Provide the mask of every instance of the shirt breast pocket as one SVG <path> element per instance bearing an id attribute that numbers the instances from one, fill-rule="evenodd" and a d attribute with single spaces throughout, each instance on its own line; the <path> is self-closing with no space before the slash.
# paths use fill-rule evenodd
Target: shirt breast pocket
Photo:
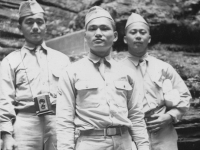
<path id="1" fill-rule="evenodd" d="M 114 81 L 115 89 L 116 87 L 116 92 L 118 97 L 114 99 L 117 101 L 117 105 L 120 107 L 126 107 L 127 109 L 127 97 L 128 91 L 131 91 L 132 90 L 132 86 L 126 81 Z"/>
<path id="2" fill-rule="evenodd" d="M 26 70 L 24 69 L 19 69 L 16 73 L 16 85 L 18 86 L 22 84 L 27 82 Z"/>
<path id="3" fill-rule="evenodd" d="M 54 69 L 50 70 L 52 71 L 52 75 L 53 75 L 55 81 L 58 82 L 59 78 L 61 74 L 61 71 Z"/>
<path id="4" fill-rule="evenodd" d="M 76 102 L 78 107 L 85 108 L 94 108 L 99 106 L 98 97 L 98 93 L 99 83 L 95 81 L 91 81 L 85 80 L 86 81 L 80 80 L 75 83 L 75 88 L 77 93 L 77 97 Z"/>

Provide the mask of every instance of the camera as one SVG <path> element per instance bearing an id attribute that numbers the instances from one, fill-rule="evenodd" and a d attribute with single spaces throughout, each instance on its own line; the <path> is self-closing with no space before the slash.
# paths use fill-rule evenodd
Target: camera
<path id="1" fill-rule="evenodd" d="M 50 97 L 48 93 L 43 93 L 45 94 L 36 95 L 38 96 L 34 97 L 35 109 L 36 107 L 36 113 L 38 116 L 48 114 L 52 114 L 54 113 L 51 106 Z"/>

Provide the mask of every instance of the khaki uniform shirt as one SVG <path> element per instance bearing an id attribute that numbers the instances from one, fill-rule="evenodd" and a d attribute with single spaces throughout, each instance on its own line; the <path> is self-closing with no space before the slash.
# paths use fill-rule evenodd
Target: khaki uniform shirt
<path id="1" fill-rule="evenodd" d="M 146 72 L 144 76 L 142 74 L 140 68 L 139 62 L 139 58 L 135 57 L 130 54 L 128 54 L 128 56 L 120 61 L 120 64 L 125 64 L 123 65 L 128 66 L 134 70 L 140 78 L 140 82 L 143 83 L 144 87 L 143 110 L 144 113 L 148 111 L 157 108 L 155 107 L 165 106 L 164 95 L 162 87 L 163 83 L 164 80 L 168 79 L 171 81 L 173 89 L 177 89 L 179 93 L 180 97 L 179 103 L 175 106 L 170 108 L 168 106 L 166 114 L 167 113 L 174 117 L 174 123 L 178 122 L 188 109 L 190 105 L 190 101 L 191 97 L 190 93 L 184 82 L 178 74 L 173 68 L 172 66 L 164 62 L 149 55 L 148 54 L 144 55 L 142 59 L 146 61 Z M 153 150 L 158 150 L 156 149 L 163 150 L 167 149 L 166 150 L 170 147 L 171 150 L 176 150 L 177 148 L 177 134 L 172 124 L 169 125 L 169 126 L 163 129 L 156 134 L 150 134 L 150 139 L 151 145 Z"/>
<path id="2" fill-rule="evenodd" d="M 11 133 L 13 132 L 12 120 L 15 119 L 16 114 L 15 110 L 27 109 L 29 107 L 34 105 L 33 97 L 39 94 L 46 93 L 50 93 L 50 100 L 52 104 L 56 104 L 57 94 L 57 85 L 60 74 L 62 69 L 64 68 L 70 63 L 69 58 L 60 52 L 52 49 L 46 46 L 44 42 L 43 42 L 39 49 L 35 52 L 32 47 L 28 47 L 26 43 L 21 49 L 13 52 L 3 59 L 1 66 L 1 73 L 2 79 L 1 77 L 0 100 L 0 112 L 1 130 Z"/>
<path id="3" fill-rule="evenodd" d="M 120 65 L 109 56 L 105 58 L 106 62 L 105 74 L 103 79 L 98 69 L 100 58 L 90 53 L 88 57 L 84 58 L 68 67 L 63 73 L 59 81 L 60 94 L 57 106 L 57 128 L 58 150 L 73 150 L 75 146 L 74 136 L 75 128 L 79 130 L 97 129 L 101 129 L 112 126 L 128 126 L 131 130 L 131 136 L 136 143 L 139 150 L 149 150 L 148 136 L 144 120 L 144 115 L 142 112 L 142 89 L 137 81 L 137 76 L 128 68 Z"/>

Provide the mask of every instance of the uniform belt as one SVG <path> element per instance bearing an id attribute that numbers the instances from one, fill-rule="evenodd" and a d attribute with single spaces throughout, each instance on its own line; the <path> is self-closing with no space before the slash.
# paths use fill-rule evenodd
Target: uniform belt
<path id="1" fill-rule="evenodd" d="M 111 127 L 102 129 L 98 129 L 82 130 L 80 131 L 80 135 L 87 136 L 110 136 L 121 135 L 127 131 L 128 129 L 128 128 L 124 126 L 122 127 Z"/>
<path id="2" fill-rule="evenodd" d="M 21 109 L 17 110 L 18 113 L 36 113 L 36 109 L 34 105 L 27 108 L 23 109 Z M 51 107 L 54 113 L 56 113 L 56 105 L 52 105 Z"/>

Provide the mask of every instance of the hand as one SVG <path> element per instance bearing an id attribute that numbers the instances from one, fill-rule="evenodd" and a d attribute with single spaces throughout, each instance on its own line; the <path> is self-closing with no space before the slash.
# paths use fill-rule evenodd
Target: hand
<path id="1" fill-rule="evenodd" d="M 154 133 L 158 131 L 163 128 L 164 128 L 169 124 L 172 122 L 172 117 L 168 114 L 155 114 L 149 117 L 152 119 L 153 119 L 153 121 L 149 121 L 145 124 L 147 124 L 147 128 L 149 132 Z"/>
<path id="2" fill-rule="evenodd" d="M 8 133 L 4 133 L 2 136 L 3 143 L 2 148 L 2 150 L 17 150 L 17 146 L 15 141 L 12 136 L 13 135 L 11 135 Z"/>

